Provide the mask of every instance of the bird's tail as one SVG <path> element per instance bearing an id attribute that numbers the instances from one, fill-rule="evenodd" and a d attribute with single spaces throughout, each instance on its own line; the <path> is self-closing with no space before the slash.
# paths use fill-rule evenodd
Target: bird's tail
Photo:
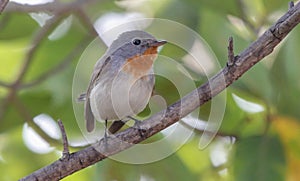
<path id="1" fill-rule="evenodd" d="M 116 120 L 118 121 L 114 121 L 111 125 L 108 130 L 110 134 L 113 134 L 120 130 L 124 125 L 126 122 L 127 121 L 120 120 Z"/>
<path id="2" fill-rule="evenodd" d="M 77 99 L 78 102 L 81 102 L 86 101 L 86 93 L 82 93 L 82 95 L 81 93 Z"/>

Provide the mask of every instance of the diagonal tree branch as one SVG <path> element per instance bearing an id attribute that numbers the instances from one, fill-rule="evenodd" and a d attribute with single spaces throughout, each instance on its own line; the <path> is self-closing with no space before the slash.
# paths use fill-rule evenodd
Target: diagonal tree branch
<path id="1" fill-rule="evenodd" d="M 64 59 L 60 61 L 60 63 L 55 66 L 47 71 L 39 77 L 31 82 L 28 83 L 24 83 L 20 85 L 20 88 L 28 88 L 37 85 L 42 82 L 44 81 L 51 76 L 56 74 L 60 72 L 66 68 L 68 66 L 69 66 L 76 56 L 78 56 L 83 51 L 85 47 L 90 41 L 92 37 L 91 36 L 87 36 L 87 37 L 80 41 L 78 45 L 75 47 L 73 49 Z M 0 84 L 1 86 L 1 81 Z"/>
<path id="2" fill-rule="evenodd" d="M 10 2 L 5 9 L 5 12 L 49 12 L 55 14 L 66 11 L 75 10 L 79 7 L 84 6 L 88 4 L 97 2 L 99 1 L 93 0 L 78 0 L 74 1 L 66 1 L 68 2 L 55 1 L 42 4 L 30 5 L 26 4 L 22 4 L 14 2 Z M 5 1 L 7 0 L 3 0 L 1 1 Z"/>
<path id="3" fill-rule="evenodd" d="M 248 70 L 258 62 L 271 53 L 273 50 L 300 21 L 300 2 L 298 4 L 290 8 L 287 13 L 282 16 L 279 20 L 254 42 L 237 56 L 234 57 L 234 62 L 225 67 L 207 82 L 184 97 L 166 109 L 154 115 L 150 118 L 142 122 L 139 126 L 140 130 L 133 127 L 125 130 L 115 135 L 109 136 L 106 141 L 101 140 L 95 144 L 77 152 L 73 153 L 66 159 L 60 159 L 49 165 L 36 171 L 30 175 L 21 179 L 22 180 L 57 180 L 65 177 L 75 172 L 98 162 L 112 155 L 122 151 L 146 139 L 173 124 L 194 110 L 208 101 L 234 82 Z"/>
<path id="4" fill-rule="evenodd" d="M 25 57 L 24 58 L 24 63 L 23 63 L 19 73 L 16 77 L 15 81 L 10 85 L 6 85 L 4 82 L 0 82 L 0 85 L 5 86 L 9 86 L 10 90 L 8 94 L 0 106 L 0 121 L 3 116 L 4 112 L 11 100 L 13 100 L 16 95 L 25 76 L 33 60 L 36 51 L 39 47 L 41 43 L 49 32 L 53 29 L 54 25 L 55 25 L 60 21 L 62 17 L 58 16 L 55 16 L 47 22 L 37 33 L 33 38 L 31 46 L 28 50 Z"/>
<path id="5" fill-rule="evenodd" d="M 0 0 L 0 14 L 1 14 L 7 5 L 9 1 L 10 0 Z"/>

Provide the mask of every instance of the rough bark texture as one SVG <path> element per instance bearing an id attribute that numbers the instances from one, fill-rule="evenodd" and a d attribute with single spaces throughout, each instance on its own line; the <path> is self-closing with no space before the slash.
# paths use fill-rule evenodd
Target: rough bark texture
<path id="1" fill-rule="evenodd" d="M 139 126 L 141 131 L 133 127 L 114 135 L 108 137 L 105 143 L 103 139 L 95 144 L 77 152 L 71 154 L 67 157 L 60 159 L 49 165 L 36 171 L 28 176 L 21 179 L 22 180 L 58 180 L 104 159 L 108 156 L 118 153 L 146 139 L 178 121 L 181 118 L 185 116 L 206 102 L 219 93 L 236 80 L 255 64 L 271 53 L 276 46 L 300 21 L 300 2 L 298 4 L 292 7 L 271 27 L 261 36 L 247 48 L 232 60 L 230 60 L 224 68 L 207 82 L 169 107 L 165 110 L 154 115 L 150 118 L 142 122 Z"/>

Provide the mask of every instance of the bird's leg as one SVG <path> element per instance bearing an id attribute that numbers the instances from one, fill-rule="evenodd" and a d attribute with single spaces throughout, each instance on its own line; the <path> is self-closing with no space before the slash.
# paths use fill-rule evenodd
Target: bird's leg
<path id="1" fill-rule="evenodd" d="M 139 125 L 141 122 L 140 120 L 136 119 L 131 116 L 127 116 L 127 117 L 135 122 L 134 127 L 136 127 L 138 129 L 139 133 L 142 138 L 144 137 L 143 134 L 142 130 Z"/>
<path id="2" fill-rule="evenodd" d="M 105 120 L 105 130 L 104 137 L 105 145 L 107 148 L 107 125 L 108 123 L 106 118 Z"/>

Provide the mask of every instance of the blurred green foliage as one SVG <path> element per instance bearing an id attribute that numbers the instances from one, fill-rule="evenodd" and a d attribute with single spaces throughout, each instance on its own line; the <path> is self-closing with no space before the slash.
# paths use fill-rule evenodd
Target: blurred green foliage
<path id="1" fill-rule="evenodd" d="M 299 79 L 300 75 L 300 28 L 296 27 L 274 52 L 247 72 L 244 76 L 227 89 L 227 99 L 225 113 L 220 131 L 222 135 L 232 136 L 234 141 L 226 144 L 226 161 L 219 166 L 212 163 L 212 150 L 218 150 L 216 139 L 206 150 L 198 150 L 200 133 L 196 131 L 188 142 L 168 158 L 149 164 L 133 165 L 122 163 L 108 159 L 63 179 L 66 180 L 201 180 L 256 180 L 260 181 L 281 180 L 293 181 L 300 180 L 299 170 L 300 166 L 300 83 Z M 54 139 L 45 134 L 40 136 L 55 150 L 44 154 L 39 154 L 32 151 L 24 143 L 24 123 L 32 125 L 34 117 L 40 114 L 50 115 L 54 120 L 61 119 L 66 127 L 66 131 L 71 141 L 83 140 L 82 135 L 75 118 L 72 105 L 72 86 L 73 76 L 77 63 L 84 48 L 88 44 L 81 44 L 81 50 L 71 53 L 84 39 L 90 35 L 88 28 L 76 15 L 72 15 L 72 23 L 66 34 L 56 40 L 51 40 L 46 36 L 35 51 L 28 69 L 22 80 L 22 85 L 30 85 L 18 90 L 15 97 L 9 98 L 10 93 L 14 90 L 8 86 L 15 81 L 24 65 L 28 51 L 32 45 L 33 38 L 41 28 L 35 20 L 26 12 L 10 11 L 0 15 L 0 92 L 0 171 L 0 181 L 16 180 L 54 161 L 59 158 L 62 147 L 59 140 Z M 150 17 L 170 19 L 186 25 L 201 35 L 216 55 L 221 65 L 225 65 L 227 58 L 227 41 L 229 36 L 233 36 L 235 53 L 240 52 L 246 47 L 287 10 L 288 0 L 256 0 L 252 1 L 242 0 L 215 1 L 207 0 L 151 0 L 138 3 L 134 6 L 120 4 L 138 2 L 121 0 L 114 2 L 98 2 L 86 5 L 83 9 L 92 21 L 110 12 L 125 12 L 140 11 Z M 168 104 L 174 102 L 178 97 L 178 91 L 172 91 L 174 85 L 162 78 L 157 77 L 157 93 L 164 96 Z M 247 101 L 262 106 L 265 110 L 255 113 L 250 113 L 238 106 L 237 101 L 233 98 L 234 94 Z M 171 57 L 179 62 L 186 52 L 178 52 L 175 46 L 166 45 L 160 54 Z M 38 83 L 30 84 L 61 63 L 70 53 L 74 57 L 64 66 L 59 66 L 59 71 L 52 73 Z M 200 118 L 205 118 L 209 116 L 210 104 L 208 103 L 201 108 Z M 206 81 L 201 79 L 195 83 L 199 85 Z M 71 150 L 76 151 L 81 147 L 72 146 Z M 161 67 L 166 71 L 172 71 L 165 67 Z"/>

